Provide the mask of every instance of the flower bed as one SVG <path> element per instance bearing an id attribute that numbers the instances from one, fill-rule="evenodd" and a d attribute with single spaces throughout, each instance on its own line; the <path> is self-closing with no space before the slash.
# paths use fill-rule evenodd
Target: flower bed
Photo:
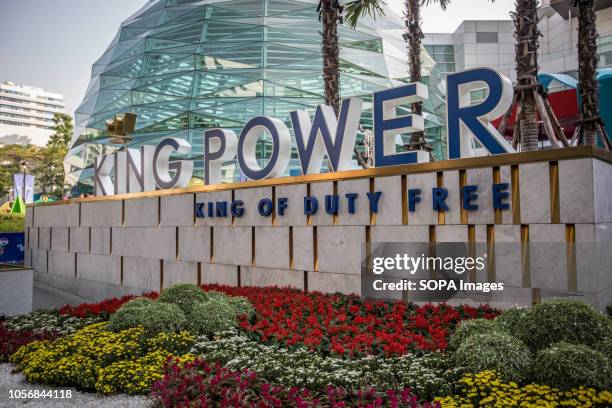
<path id="1" fill-rule="evenodd" d="M 569 299 L 547 301 L 530 309 L 514 309 L 501 313 L 486 306 L 417 305 L 401 302 L 371 301 L 338 294 L 305 293 L 294 289 L 268 288 L 236 288 L 223 286 L 178 284 L 159 295 L 151 292 L 144 297 L 127 296 L 56 310 L 38 311 L 0 323 L 1 358 L 10 358 L 28 381 L 103 393 L 150 394 L 158 406 L 177 407 L 415 407 L 612 406 L 612 363 L 609 352 L 612 341 L 612 321 L 581 302 Z M 554 336 L 541 329 L 537 343 L 529 337 L 537 326 L 546 327 Z M 576 335 L 574 321 L 579 323 L 584 336 Z"/>
<path id="2" fill-rule="evenodd" d="M 362 388 L 351 388 L 327 387 L 324 392 L 313 392 L 307 389 L 294 387 L 290 388 L 270 384 L 258 376 L 255 372 L 247 370 L 236 371 L 223 367 L 220 363 L 210 364 L 201 359 L 183 365 L 179 360 L 171 359 L 166 363 L 164 378 L 153 386 L 152 395 L 159 406 L 171 408 L 196 406 L 201 407 L 295 407 L 301 408 L 316 407 L 353 407 L 374 408 L 378 407 L 415 408 L 419 407 L 428 408 L 435 406 L 429 403 L 417 404 L 418 398 L 409 389 L 381 391 L 372 387 Z"/>
<path id="3" fill-rule="evenodd" d="M 242 318 L 240 327 L 258 341 L 271 344 L 278 344 L 288 347 L 303 345 L 321 354 L 348 357 L 359 357 L 368 355 L 401 356 L 405 353 L 446 349 L 449 336 L 460 321 L 479 317 L 494 318 L 499 312 L 487 306 L 474 307 L 466 306 L 452 307 L 445 304 L 417 306 L 399 301 L 380 301 L 362 300 L 358 297 L 336 294 L 330 295 L 317 292 L 308 292 L 276 288 L 240 288 L 205 284 L 202 289 L 219 291 L 235 296 L 244 296 L 252 303 L 258 315 L 253 319 Z"/>

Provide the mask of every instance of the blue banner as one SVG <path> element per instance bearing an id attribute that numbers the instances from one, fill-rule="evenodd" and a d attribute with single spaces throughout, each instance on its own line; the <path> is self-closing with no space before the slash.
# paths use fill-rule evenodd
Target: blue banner
<path id="1" fill-rule="evenodd" d="M 20 232 L 13 232 L 11 233 L 0 233 L 0 263 L 24 263 L 24 233 Z"/>

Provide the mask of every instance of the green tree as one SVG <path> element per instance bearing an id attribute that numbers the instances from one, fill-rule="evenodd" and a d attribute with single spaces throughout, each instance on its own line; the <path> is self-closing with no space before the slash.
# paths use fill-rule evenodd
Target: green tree
<path id="1" fill-rule="evenodd" d="M 54 114 L 54 134 L 50 136 L 49 140 L 45 148 L 41 149 L 39 166 L 35 169 L 34 174 L 37 178 L 38 182 L 43 194 L 52 194 L 60 198 L 63 196 L 65 175 L 63 162 L 68 150 L 69 145 L 72 137 L 73 129 L 72 118 L 68 115 L 61 113 Z"/>
<path id="2" fill-rule="evenodd" d="M 40 158 L 40 149 L 32 145 L 25 146 L 21 145 L 12 144 L 0 147 L 0 197 L 4 197 L 9 193 L 13 186 L 13 175 L 17 173 L 23 173 L 25 165 L 26 173 L 31 173 L 33 168 L 38 167 L 38 163 Z"/>

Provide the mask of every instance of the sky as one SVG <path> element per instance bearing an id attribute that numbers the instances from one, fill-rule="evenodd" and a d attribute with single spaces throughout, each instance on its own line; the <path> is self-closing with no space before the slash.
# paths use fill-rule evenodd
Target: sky
<path id="1" fill-rule="evenodd" d="M 73 114 L 80 103 L 89 82 L 91 66 L 102 54 L 114 37 L 122 21 L 145 4 L 147 0 L 0 0 L 0 82 L 10 80 L 16 83 L 39 87 L 49 91 L 63 94 L 69 113 Z M 435 3 L 422 11 L 424 32 L 453 32 L 463 20 L 508 19 L 514 0 L 498 0 L 492 4 L 487 0 L 455 0 L 444 13 Z M 404 0 L 385 0 L 398 14 L 402 14 Z"/>

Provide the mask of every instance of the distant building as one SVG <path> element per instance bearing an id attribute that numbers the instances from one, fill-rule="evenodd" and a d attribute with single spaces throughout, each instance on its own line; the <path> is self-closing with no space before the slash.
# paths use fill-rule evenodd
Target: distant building
<path id="1" fill-rule="evenodd" d="M 40 88 L 23 85 L 18 85 L 9 81 L 0 83 L 0 145 L 15 144 L 32 144 L 43 146 L 53 133 L 53 117 L 55 113 L 62 113 L 66 110 L 62 94 L 48 92 Z"/>
<path id="2" fill-rule="evenodd" d="M 515 53 L 514 24 L 512 20 L 507 20 L 463 21 L 453 33 L 427 33 L 423 42 L 425 48 L 436 62 L 436 66 L 442 74 L 456 72 L 475 67 L 487 66 L 497 69 L 514 81 L 516 77 L 515 66 Z M 570 7 L 568 0 L 542 0 L 538 12 L 541 19 L 539 25 L 541 33 L 538 61 L 541 72 L 552 73 L 564 73 L 577 78 L 578 64 L 577 46 L 578 38 L 577 9 Z M 612 0 L 596 0 L 595 5 L 597 21 L 600 68 L 612 67 Z"/>

